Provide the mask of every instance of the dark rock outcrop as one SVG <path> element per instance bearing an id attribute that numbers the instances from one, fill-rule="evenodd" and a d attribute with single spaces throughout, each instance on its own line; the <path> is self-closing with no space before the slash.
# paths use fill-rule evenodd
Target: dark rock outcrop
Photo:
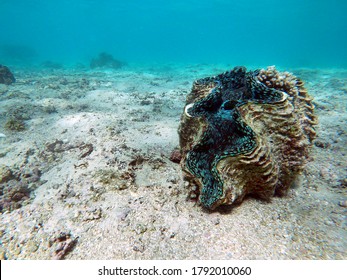
<path id="1" fill-rule="evenodd" d="M 102 52 L 95 58 L 91 60 L 90 66 L 92 69 L 97 68 L 109 68 L 118 69 L 126 65 L 127 64 L 114 58 L 113 57 L 113 56 L 107 53 L 103 52 Z"/>
<path id="2" fill-rule="evenodd" d="M 0 64 L 0 83 L 3 84 L 9 85 L 15 82 L 15 78 L 11 71 L 10 70 L 7 66 L 4 66 Z"/>

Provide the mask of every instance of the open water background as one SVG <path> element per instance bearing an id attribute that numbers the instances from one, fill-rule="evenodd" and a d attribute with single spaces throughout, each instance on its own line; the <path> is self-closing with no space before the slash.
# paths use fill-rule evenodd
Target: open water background
<path id="1" fill-rule="evenodd" d="M 66 64 L 89 63 L 90 59 L 103 51 L 110 53 L 116 58 L 131 63 L 157 64 L 164 63 L 226 63 L 234 65 L 255 65 L 259 66 L 274 65 L 285 67 L 340 68 L 347 68 L 347 22 L 346 18 L 347 0 L 295 0 L 289 1 L 267 0 L 250 0 L 246 1 L 226 0 L 179 0 L 171 1 L 165 0 L 48 0 L 44 1 L 34 0 L 0 0 L 0 64 L 33 64 L 48 60 Z"/>

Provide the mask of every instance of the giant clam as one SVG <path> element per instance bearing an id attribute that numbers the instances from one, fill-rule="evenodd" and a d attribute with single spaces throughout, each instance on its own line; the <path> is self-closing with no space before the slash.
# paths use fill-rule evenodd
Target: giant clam
<path id="1" fill-rule="evenodd" d="M 315 136 L 314 126 L 317 122 L 311 98 L 304 87 L 303 82 L 292 74 L 287 72 L 279 72 L 273 66 L 264 69 L 247 72 L 245 67 L 238 67 L 216 76 L 200 79 L 194 82 L 192 90 L 187 96 L 186 103 L 179 128 L 181 163 L 185 178 L 191 187 L 195 186 L 201 204 L 206 208 L 212 210 L 221 205 L 229 205 L 241 202 L 246 195 L 253 195 L 268 200 L 276 194 L 281 195 L 285 194 L 308 160 L 310 147 Z"/>

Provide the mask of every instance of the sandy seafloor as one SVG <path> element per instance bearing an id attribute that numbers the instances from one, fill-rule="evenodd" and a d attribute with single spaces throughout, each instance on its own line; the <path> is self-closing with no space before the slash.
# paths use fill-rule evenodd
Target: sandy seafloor
<path id="1" fill-rule="evenodd" d="M 188 197 L 188 190 L 182 178 L 180 166 L 168 160 L 172 151 L 178 147 L 178 127 L 186 96 L 195 79 L 217 74 L 234 67 L 230 65 L 213 66 L 209 65 L 163 66 L 156 65 L 152 67 L 128 67 L 118 70 L 60 69 L 12 69 L 18 81 L 10 86 L 0 85 L 0 165 L 2 174 L 1 203 L 6 204 L 1 214 L 0 236 L 1 240 L 0 259 L 50 259 L 54 258 L 77 259 L 347 259 L 346 193 L 347 187 L 347 70 L 286 69 L 303 79 L 313 98 L 320 124 L 316 128 L 318 136 L 312 148 L 312 158 L 286 197 L 274 197 L 270 203 L 248 197 L 241 205 L 232 208 L 208 212 Z M 9 117 L 14 115 L 25 120 L 26 130 L 17 132 L 4 129 Z M 29 199 L 17 194 L 15 190 L 24 191 Z"/>

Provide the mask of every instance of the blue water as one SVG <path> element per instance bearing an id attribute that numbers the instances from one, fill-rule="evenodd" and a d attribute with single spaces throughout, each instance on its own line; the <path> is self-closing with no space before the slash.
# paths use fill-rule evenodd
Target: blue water
<path id="1" fill-rule="evenodd" d="M 267 0 L 250 0 L 246 1 L 236 0 L 174 0 L 113 0 L 0 0 L 0 63 L 21 64 L 33 64 L 48 60 L 66 64 L 89 63 L 90 59 L 102 51 L 110 53 L 116 58 L 132 63 L 228 63 L 234 65 L 278 65 L 284 67 L 347 67 L 347 22 L 346 18 L 347 0 L 295 0 L 289 1 Z"/>

